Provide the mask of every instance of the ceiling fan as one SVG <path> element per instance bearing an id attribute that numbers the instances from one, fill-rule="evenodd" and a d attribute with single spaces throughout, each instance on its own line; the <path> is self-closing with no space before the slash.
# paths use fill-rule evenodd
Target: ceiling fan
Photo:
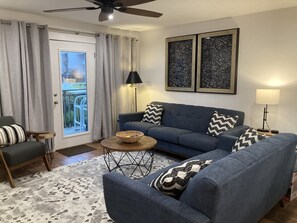
<path id="1" fill-rule="evenodd" d="M 97 6 L 91 7 L 86 7 L 70 8 L 58 9 L 44 10 L 43 12 L 51 13 L 54 12 L 76 11 L 81 10 L 94 10 L 101 9 L 101 11 L 99 15 L 99 20 L 100 22 L 108 20 L 110 15 L 112 15 L 113 11 L 116 10 L 123 13 L 131 14 L 140 16 L 153 17 L 157 18 L 163 15 L 160 13 L 146 10 L 134 8 L 130 8 L 129 6 L 132 6 L 142 4 L 149 2 L 156 1 L 154 0 L 85 0 L 92 3 L 96 5 Z"/>

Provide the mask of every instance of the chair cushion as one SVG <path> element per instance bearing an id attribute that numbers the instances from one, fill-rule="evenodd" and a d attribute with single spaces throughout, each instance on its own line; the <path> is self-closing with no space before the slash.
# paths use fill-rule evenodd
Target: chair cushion
<path id="1" fill-rule="evenodd" d="M 158 126 L 158 125 L 146 122 L 143 122 L 136 121 L 132 122 L 126 122 L 124 125 L 124 130 L 135 130 L 143 132 L 145 134 L 147 134 L 148 129 L 155 127 L 161 127 L 163 126 Z"/>
<path id="2" fill-rule="evenodd" d="M 146 108 L 145 112 L 141 121 L 142 122 L 147 122 L 158 125 L 161 125 L 161 121 L 163 109 L 163 107 L 162 105 L 154 104 L 148 104 Z"/>
<path id="3" fill-rule="evenodd" d="M 238 119 L 238 115 L 237 115 L 233 117 L 228 115 L 222 114 L 220 114 L 216 111 L 215 111 L 212 118 L 211 117 L 211 121 L 210 121 L 207 133 L 208 134 L 212 136 L 218 136 L 222 133 L 230 129 L 234 128 L 235 125 Z"/>
<path id="4" fill-rule="evenodd" d="M 24 129 L 21 125 L 17 124 L 14 124 L 10 125 L 0 126 L 0 144 L 10 144 L 10 145 L 18 143 L 27 141 L 27 137 L 26 133 Z"/>
<path id="5" fill-rule="evenodd" d="M 19 143 L 2 148 L 3 155 L 6 162 L 9 167 L 17 165 L 27 161 L 44 155 L 46 151 L 45 148 L 45 144 L 41 142 L 32 141 L 29 141 L 25 142 Z"/>
<path id="6" fill-rule="evenodd" d="M 155 189 L 160 191 L 167 195 L 178 198 L 183 191 L 186 187 L 189 180 L 201 170 L 208 166 L 212 161 L 213 160 L 192 160 L 184 163 L 178 166 L 173 167 L 166 171 L 161 174 L 151 182 L 149 186 L 150 186 Z"/>
<path id="7" fill-rule="evenodd" d="M 183 145 L 184 146 L 199 150 L 207 152 L 216 149 L 218 141 L 218 139 L 219 138 L 200 133 L 190 133 L 188 134 L 184 134 L 179 137 L 179 144 Z"/>
<path id="8" fill-rule="evenodd" d="M 179 137 L 184 134 L 189 133 L 191 133 L 192 132 L 187 130 L 175 128 L 170 127 L 166 127 L 158 128 L 160 127 L 155 127 L 153 128 L 148 129 L 147 134 L 147 135 L 152 137 L 158 140 L 161 140 L 172 143 L 177 144 L 179 143 Z"/>
<path id="9" fill-rule="evenodd" d="M 261 140 L 267 138 L 263 135 L 259 134 L 258 133 L 255 129 L 251 128 L 248 128 L 236 141 L 233 147 L 232 148 L 232 152 L 236 152 L 249 146 Z"/>

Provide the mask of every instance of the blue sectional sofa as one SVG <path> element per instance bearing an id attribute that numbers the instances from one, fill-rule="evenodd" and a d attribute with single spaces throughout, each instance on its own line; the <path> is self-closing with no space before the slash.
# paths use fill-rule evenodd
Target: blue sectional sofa
<path id="1" fill-rule="evenodd" d="M 111 218 L 118 223 L 218 223 L 256 223 L 277 203 L 286 192 L 289 187 L 294 167 L 297 136 L 293 134 L 286 133 L 277 135 L 263 140 L 235 153 L 230 153 L 231 148 L 223 147 L 192 158 L 201 160 L 212 159 L 214 162 L 193 177 L 179 199 L 164 195 L 163 193 L 148 186 L 149 182 L 161 173 L 174 165 L 168 167 L 158 172 L 152 174 L 140 180 L 134 180 L 117 173 L 108 173 L 103 176 L 104 193 L 107 210 Z"/>
<path id="2" fill-rule="evenodd" d="M 198 106 L 159 102 L 152 102 L 152 104 L 160 104 L 164 108 L 162 116 L 161 125 L 157 125 L 146 122 L 141 122 L 144 112 L 121 114 L 119 116 L 119 122 L 120 130 L 136 130 L 141 131 L 146 135 L 150 136 L 158 140 L 156 148 L 160 150 L 178 155 L 187 158 L 214 150 L 219 147 L 218 146 L 219 137 L 214 137 L 206 134 L 209 123 L 215 111 L 217 111 L 222 114 L 239 117 L 234 128 L 225 132 L 224 134 L 236 136 L 240 136 L 247 127 L 243 125 L 244 119 L 244 113 L 240 111 L 211 107 Z"/>

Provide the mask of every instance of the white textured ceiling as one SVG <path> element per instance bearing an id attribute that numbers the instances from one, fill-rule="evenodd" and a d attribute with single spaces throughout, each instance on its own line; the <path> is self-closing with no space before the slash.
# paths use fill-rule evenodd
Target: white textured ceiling
<path id="1" fill-rule="evenodd" d="M 48 9 L 75 7 L 93 6 L 93 4 L 84 0 L 0 0 L 0 8 L 52 17 L 69 19 L 93 24 L 97 24 L 109 27 L 135 31 L 143 31 L 160 28 L 202 21 L 229 17 L 277 9 L 293 7 L 297 6 L 297 0 L 158 0 L 145 4 L 134 6 L 134 8 L 138 8 L 155 11 L 163 13 L 163 16 L 159 18 L 152 18 L 137 16 L 116 12 L 114 14 L 114 18 L 112 21 L 98 22 L 98 18 L 99 10 L 91 11 L 60 12 L 48 14 L 41 11 Z"/>

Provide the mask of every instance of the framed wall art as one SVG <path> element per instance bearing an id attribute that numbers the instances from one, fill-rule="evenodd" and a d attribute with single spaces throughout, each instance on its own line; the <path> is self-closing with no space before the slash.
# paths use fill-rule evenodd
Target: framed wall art
<path id="1" fill-rule="evenodd" d="M 237 74 L 237 66 L 239 33 L 239 29 L 231 29 L 227 30 L 198 34 L 197 68 L 196 91 L 203 93 L 215 93 L 232 94 L 236 94 Z"/>
<path id="2" fill-rule="evenodd" d="M 196 35 L 188 35 L 190 36 L 185 36 L 169 38 L 166 39 L 166 60 L 165 89 L 168 91 L 184 91 L 195 92 L 195 74 L 196 52 Z"/>

